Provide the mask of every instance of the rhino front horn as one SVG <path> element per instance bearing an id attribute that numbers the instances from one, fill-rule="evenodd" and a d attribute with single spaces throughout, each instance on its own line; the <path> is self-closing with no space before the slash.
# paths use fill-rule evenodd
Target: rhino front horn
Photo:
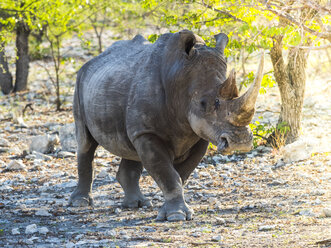
<path id="1" fill-rule="evenodd" d="M 236 126 L 244 126 L 248 125 L 251 121 L 253 117 L 255 110 L 255 105 L 261 84 L 262 79 L 263 75 L 264 59 L 264 50 L 261 56 L 260 62 L 256 76 L 254 82 L 251 86 L 246 93 L 239 97 L 234 99 L 229 102 L 228 111 L 228 119 L 230 123 Z"/>

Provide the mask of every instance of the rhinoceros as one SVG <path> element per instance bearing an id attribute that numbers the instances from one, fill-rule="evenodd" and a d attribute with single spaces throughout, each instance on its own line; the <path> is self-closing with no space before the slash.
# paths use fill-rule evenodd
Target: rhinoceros
<path id="1" fill-rule="evenodd" d="M 139 179 L 144 167 L 162 191 L 165 201 L 158 213 L 157 220 L 179 221 L 191 219 L 193 212 L 184 200 L 183 186 L 204 155 L 210 142 L 216 145 L 221 153 L 229 153 L 235 150 L 246 152 L 252 148 L 252 133 L 248 126 L 253 117 L 256 100 L 261 82 L 263 67 L 263 55 L 261 60 L 255 81 L 245 94 L 239 97 L 235 79 L 235 73 L 233 69 L 226 78 L 227 64 L 224 55 L 224 50 L 228 42 L 228 36 L 223 33 L 215 35 L 216 43 L 215 47 L 207 46 L 202 38 L 190 31 L 185 30 L 175 33 L 167 33 L 160 36 L 156 42 L 152 44 L 140 35 L 135 36 L 132 40 L 118 41 L 98 56 L 87 62 L 78 72 L 74 96 L 74 114 L 76 130 L 79 183 L 70 198 L 69 205 L 76 206 L 94 205 L 91 190 L 93 172 L 92 163 L 97 146 L 100 145 L 110 152 L 122 158 L 116 177 L 125 192 L 122 207 L 132 207 L 151 206 L 151 202 L 142 194 L 139 185 Z"/>

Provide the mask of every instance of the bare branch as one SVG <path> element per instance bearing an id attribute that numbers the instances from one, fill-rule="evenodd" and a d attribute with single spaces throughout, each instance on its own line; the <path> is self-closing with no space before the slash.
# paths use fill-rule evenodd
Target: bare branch
<path id="1" fill-rule="evenodd" d="M 248 23 L 242 20 L 243 19 L 238 18 L 235 16 L 226 11 L 217 9 L 214 7 L 205 3 L 204 0 L 202 0 L 202 2 L 198 4 L 204 5 L 203 6 L 216 12 L 224 15 L 227 17 L 228 17 L 236 21 L 244 23 Z"/>
<path id="2" fill-rule="evenodd" d="M 301 0 L 300 2 L 305 5 L 316 10 L 320 11 L 329 12 L 327 13 L 331 14 L 331 8 L 327 6 L 324 6 L 320 5 L 317 3 L 313 1 L 307 0 Z"/>
<path id="3" fill-rule="evenodd" d="M 307 32 L 320 38 L 326 39 L 330 41 L 331 43 L 331 32 L 319 32 L 310 28 L 306 26 L 302 23 L 298 21 L 288 14 L 272 8 L 271 7 L 270 5 L 266 5 L 266 9 L 259 9 L 263 11 L 267 11 L 271 12 L 281 18 L 301 28 Z"/>
<path id="4" fill-rule="evenodd" d="M 314 47 L 308 46 L 298 46 L 286 45 L 289 47 L 293 48 L 297 48 L 307 50 L 324 50 L 330 48 L 331 48 L 331 43 L 326 45 Z"/>

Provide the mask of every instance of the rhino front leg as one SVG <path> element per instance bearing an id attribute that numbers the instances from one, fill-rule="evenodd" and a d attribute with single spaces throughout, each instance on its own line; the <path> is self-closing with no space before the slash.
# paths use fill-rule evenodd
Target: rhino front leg
<path id="1" fill-rule="evenodd" d="M 179 221 L 184 220 L 190 220 L 192 217 L 193 211 L 189 208 L 184 199 L 181 177 L 175 169 L 173 165 L 173 154 L 162 141 L 160 138 L 155 135 L 149 134 L 141 135 L 134 141 L 134 145 L 142 162 L 143 165 L 156 182 L 162 191 L 165 199 L 165 203 L 159 211 L 157 218 L 157 220 Z"/>
<path id="2" fill-rule="evenodd" d="M 78 180 L 78 184 L 75 190 L 72 194 L 69 201 L 69 206 L 80 207 L 86 206 L 90 205 L 93 206 L 93 200 L 91 191 L 92 187 L 93 178 L 93 171 L 92 162 L 94 157 L 94 153 L 98 145 L 98 144 L 91 135 L 86 126 L 79 120 L 76 123 L 76 137 L 78 146 L 77 150 L 78 168 L 78 174 L 79 178 Z"/>
<path id="3" fill-rule="evenodd" d="M 209 142 L 202 139 L 200 139 L 190 150 L 188 158 L 184 161 L 178 164 L 175 164 L 175 168 L 179 174 L 182 180 L 183 185 L 185 185 L 186 181 L 195 168 L 196 168 L 201 160 L 205 154 L 208 147 Z"/>
<path id="4" fill-rule="evenodd" d="M 143 168 L 142 164 L 139 162 L 123 159 L 122 158 L 116 177 L 125 192 L 125 196 L 122 205 L 124 207 L 133 208 L 145 206 L 150 207 L 152 206 L 151 202 L 146 198 L 143 195 L 140 190 L 139 181 Z"/>

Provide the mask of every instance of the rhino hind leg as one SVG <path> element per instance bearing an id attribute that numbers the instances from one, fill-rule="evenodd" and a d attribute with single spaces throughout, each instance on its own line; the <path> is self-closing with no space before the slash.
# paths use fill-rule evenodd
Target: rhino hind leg
<path id="1" fill-rule="evenodd" d="M 93 202 L 92 193 L 93 171 L 92 162 L 94 157 L 94 153 L 98 145 L 98 144 L 92 136 L 86 126 L 81 121 L 76 119 L 76 137 L 78 146 L 77 150 L 78 170 L 78 174 L 79 178 L 78 180 L 78 184 L 75 190 L 71 195 L 69 202 L 69 206 L 80 207 L 93 206 Z"/>
<path id="2" fill-rule="evenodd" d="M 141 163 L 139 162 L 123 159 L 122 158 L 116 177 L 118 181 L 122 187 L 125 193 L 124 199 L 121 205 L 126 208 L 134 208 L 141 207 L 145 206 L 150 207 L 152 206 L 151 202 L 141 193 L 139 185 L 139 180 L 142 173 L 143 167 Z"/>

